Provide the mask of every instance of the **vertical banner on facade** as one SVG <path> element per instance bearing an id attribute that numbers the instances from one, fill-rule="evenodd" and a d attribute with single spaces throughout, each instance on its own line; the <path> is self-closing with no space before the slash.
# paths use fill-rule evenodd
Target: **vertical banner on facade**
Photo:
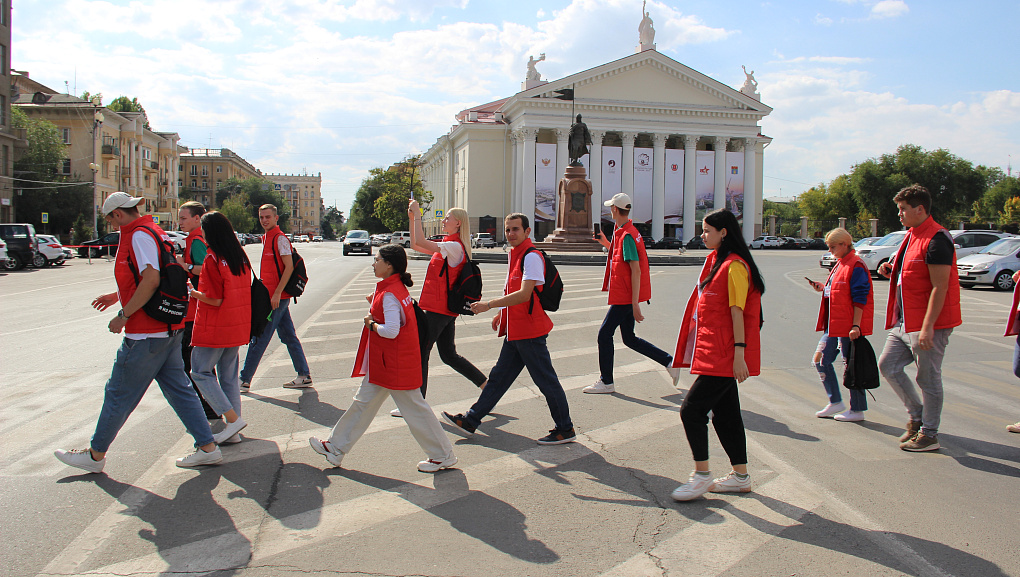
<path id="1" fill-rule="evenodd" d="M 548 144 L 538 143 L 536 147 L 536 192 L 534 221 L 538 222 L 547 221 L 555 221 L 556 215 L 556 189 L 558 177 L 556 173 L 556 144 Z"/>
<path id="2" fill-rule="evenodd" d="M 742 216 L 744 201 L 744 153 L 742 152 L 726 152 L 726 159 L 726 208 L 730 210 L 740 220 Z"/>
<path id="3" fill-rule="evenodd" d="M 630 215 L 634 222 L 650 223 L 652 218 L 652 205 L 653 153 L 653 148 L 634 148 L 634 174 L 633 178 L 634 188 L 633 209 Z"/>
<path id="4" fill-rule="evenodd" d="M 622 164 L 622 147 L 603 147 L 602 188 L 602 197 L 603 203 L 609 200 L 615 195 L 621 192 L 622 182 L 621 166 Z M 602 221 L 606 221 L 613 222 L 609 208 L 603 205 L 601 208 L 601 217 Z"/>
<path id="5" fill-rule="evenodd" d="M 704 216 L 714 208 L 714 188 L 715 184 L 714 167 L 714 159 L 715 153 L 712 151 L 697 151 L 696 156 L 696 190 L 695 205 L 696 209 L 695 216 L 700 223 Z"/>
<path id="6" fill-rule="evenodd" d="M 666 224 L 681 224 L 683 215 L 684 155 L 684 149 L 665 149 L 665 196 L 664 215 Z"/>

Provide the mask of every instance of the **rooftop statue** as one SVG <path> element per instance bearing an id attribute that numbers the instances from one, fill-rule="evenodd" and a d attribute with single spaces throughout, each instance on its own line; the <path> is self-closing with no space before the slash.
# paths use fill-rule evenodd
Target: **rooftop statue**
<path id="1" fill-rule="evenodd" d="M 539 59 L 534 59 L 534 57 L 529 55 L 529 60 L 527 64 L 527 69 L 526 80 L 533 81 L 541 81 L 541 76 L 536 67 L 536 63 L 546 60 L 546 54 L 541 52 Z"/>
<path id="2" fill-rule="evenodd" d="M 651 47 L 654 43 L 654 38 L 655 32 L 652 19 L 650 17 L 650 13 L 645 11 L 646 1 L 643 1 L 642 8 L 643 17 L 639 25 L 639 41 L 642 47 Z"/>
<path id="3" fill-rule="evenodd" d="M 740 92 L 757 100 L 760 100 L 760 96 L 756 90 L 758 83 L 754 78 L 754 71 L 748 72 L 745 66 L 741 65 L 745 75 L 745 81 L 740 90 Z"/>

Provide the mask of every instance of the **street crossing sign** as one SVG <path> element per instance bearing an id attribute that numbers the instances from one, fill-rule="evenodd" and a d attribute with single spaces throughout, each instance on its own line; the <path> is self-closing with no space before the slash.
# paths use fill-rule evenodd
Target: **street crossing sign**
<path id="1" fill-rule="evenodd" d="M 435 217 L 438 218 L 442 218 L 444 214 L 444 211 L 440 209 L 436 209 L 438 210 L 435 210 Z"/>
<path id="2" fill-rule="evenodd" d="M 41 223 L 43 224 L 47 224 L 48 222 L 49 216 L 48 212 L 42 212 L 41 215 Z"/>

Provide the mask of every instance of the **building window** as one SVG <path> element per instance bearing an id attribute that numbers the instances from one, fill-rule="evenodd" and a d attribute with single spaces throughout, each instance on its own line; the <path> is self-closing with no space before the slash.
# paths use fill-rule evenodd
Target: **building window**
<path id="1" fill-rule="evenodd" d="M 143 148 L 142 152 L 143 158 L 143 159 L 147 160 L 151 160 L 151 150 L 147 148 Z"/>
<path id="2" fill-rule="evenodd" d="M 178 167 L 179 172 L 183 172 L 184 169 L 183 164 L 179 164 Z"/>
<path id="3" fill-rule="evenodd" d="M 0 76 L 7 76 L 8 64 L 7 55 L 8 49 L 7 45 L 0 44 Z"/>
<path id="4" fill-rule="evenodd" d="M 202 176 L 208 176 L 208 168 L 205 166 L 203 166 L 202 169 Z"/>
<path id="5" fill-rule="evenodd" d="M 184 187 L 183 181 L 179 179 L 177 184 L 179 189 Z"/>
<path id="6" fill-rule="evenodd" d="M 6 96 L 0 95 L 0 126 L 6 126 L 7 122 L 7 103 Z"/>
<path id="7" fill-rule="evenodd" d="M 0 26 L 8 26 L 8 0 L 0 0 Z"/>
<path id="8" fill-rule="evenodd" d="M 191 182 L 191 187 L 192 189 L 196 189 L 197 187 L 197 180 L 193 179 Z"/>
<path id="9" fill-rule="evenodd" d="M 203 190 L 207 190 L 208 188 L 208 182 L 205 180 L 203 180 L 202 183 L 202 188 Z"/>
<path id="10" fill-rule="evenodd" d="M 65 175 L 71 175 L 71 163 L 70 159 L 62 159 L 62 168 L 61 173 Z"/>
<path id="11" fill-rule="evenodd" d="M 109 163 L 107 162 L 102 162 L 101 167 L 101 174 L 103 178 L 108 178 L 109 174 Z"/>
<path id="12" fill-rule="evenodd" d="M 2 154 L 0 154 L 0 171 L 0 175 L 7 176 L 9 175 L 9 170 L 8 166 L 9 160 L 9 147 L 6 145 L 2 145 Z"/>
<path id="13" fill-rule="evenodd" d="M 197 174 L 197 166 L 195 165 L 191 165 L 190 170 L 190 175 L 192 176 L 196 176 Z"/>
<path id="14" fill-rule="evenodd" d="M 216 172 L 218 173 L 222 173 L 222 166 L 217 166 L 216 168 Z"/>
<path id="15" fill-rule="evenodd" d="M 61 128 L 62 136 L 62 142 L 65 144 L 71 144 L 71 128 Z"/>

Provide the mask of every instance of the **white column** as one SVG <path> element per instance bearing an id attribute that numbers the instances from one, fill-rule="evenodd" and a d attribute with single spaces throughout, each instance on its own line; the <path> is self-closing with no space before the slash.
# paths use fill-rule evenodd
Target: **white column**
<path id="1" fill-rule="evenodd" d="M 725 137 L 718 136 L 714 138 L 715 161 L 714 165 L 715 169 L 714 200 L 713 210 L 717 210 L 722 208 L 726 208 L 726 145 L 729 139 Z"/>
<path id="2" fill-rule="evenodd" d="M 597 224 L 601 221 L 602 197 L 602 189 L 601 185 L 602 173 L 602 151 L 603 141 L 606 131 L 600 130 L 591 131 L 592 143 L 589 159 L 590 166 L 586 168 L 588 178 L 591 182 L 593 191 L 592 198 L 592 214 L 593 224 Z"/>
<path id="3" fill-rule="evenodd" d="M 622 133 L 622 152 L 621 173 L 622 179 L 621 192 L 629 195 L 633 201 L 634 195 L 634 187 L 633 183 L 634 169 L 634 145 L 637 133 Z"/>
<path id="4" fill-rule="evenodd" d="M 519 211 L 520 186 L 521 180 L 520 176 L 519 139 L 516 132 L 511 132 L 509 136 L 511 141 L 511 187 L 509 207 L 508 213 Z"/>
<path id="5" fill-rule="evenodd" d="M 556 128 L 555 131 L 557 143 L 556 156 L 556 174 L 558 179 L 564 176 L 567 165 L 569 161 L 569 150 L 568 146 L 569 130 L 564 128 Z M 555 200 L 558 204 L 558 199 Z"/>
<path id="6" fill-rule="evenodd" d="M 528 216 L 532 230 L 532 240 L 534 240 L 534 226 L 536 183 L 536 140 L 538 128 L 521 128 L 521 132 L 524 143 L 523 166 L 522 206 L 521 211 L 524 215 Z"/>
<path id="7" fill-rule="evenodd" d="M 757 143 L 755 139 L 747 138 L 744 144 L 744 188 L 743 217 L 743 232 L 744 238 L 748 243 L 755 238 L 756 232 L 758 205 L 758 193 L 756 173 Z"/>
<path id="8" fill-rule="evenodd" d="M 684 137 L 684 177 L 683 228 L 683 239 L 685 243 L 695 236 L 696 218 L 696 172 L 697 168 L 696 151 L 698 136 L 688 135 Z"/>
<path id="9" fill-rule="evenodd" d="M 653 239 L 660 240 L 664 236 L 665 172 L 665 146 L 668 135 L 657 133 L 653 135 L 653 170 L 652 193 L 652 217 L 651 232 Z"/>

